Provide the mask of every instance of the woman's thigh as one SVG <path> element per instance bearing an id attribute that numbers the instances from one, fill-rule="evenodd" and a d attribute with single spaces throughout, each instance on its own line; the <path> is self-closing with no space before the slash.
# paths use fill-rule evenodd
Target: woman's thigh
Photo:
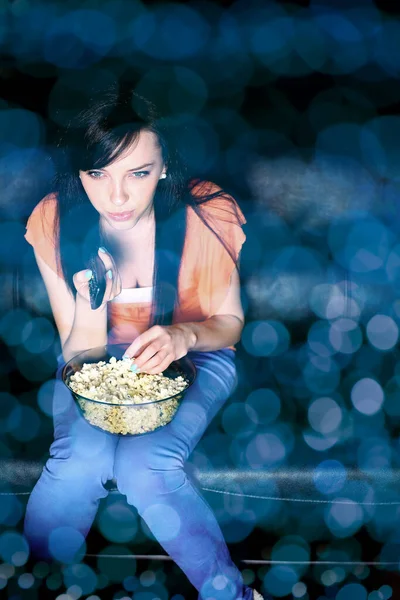
<path id="1" fill-rule="evenodd" d="M 115 449 L 118 443 L 118 436 L 99 430 L 88 423 L 82 415 L 71 393 L 61 380 L 61 372 L 62 366 L 57 370 L 53 399 L 53 410 L 54 440 L 50 448 L 50 458 L 47 465 L 48 469 L 53 463 L 52 459 L 59 460 L 74 459 L 78 464 L 83 465 L 90 471 L 92 467 L 96 470 L 104 471 L 103 477 L 112 478 Z"/>
<path id="2" fill-rule="evenodd" d="M 157 431 L 139 436 L 120 438 L 116 453 L 116 476 L 120 461 L 132 458 L 131 464 L 134 469 L 134 461 L 140 456 L 141 460 L 152 463 L 147 465 L 155 469 L 165 467 L 165 460 L 175 461 L 182 466 L 198 443 L 211 421 L 232 393 L 236 384 L 236 370 L 233 351 L 224 350 L 222 351 L 189 353 L 188 357 L 192 359 L 197 369 L 197 375 L 195 381 L 188 390 L 175 415 L 171 422 Z"/>

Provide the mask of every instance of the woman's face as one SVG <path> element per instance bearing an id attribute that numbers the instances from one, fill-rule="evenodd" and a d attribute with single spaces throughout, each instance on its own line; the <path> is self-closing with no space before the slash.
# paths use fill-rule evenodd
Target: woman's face
<path id="1" fill-rule="evenodd" d="M 101 169 L 95 169 L 79 172 L 82 184 L 89 199 L 95 209 L 99 212 L 101 221 L 113 229 L 122 231 L 132 229 L 141 219 L 149 216 L 152 212 L 155 191 L 160 178 L 166 172 L 157 136 L 151 131 L 142 131 L 131 147 L 126 150 L 116 161 Z"/>

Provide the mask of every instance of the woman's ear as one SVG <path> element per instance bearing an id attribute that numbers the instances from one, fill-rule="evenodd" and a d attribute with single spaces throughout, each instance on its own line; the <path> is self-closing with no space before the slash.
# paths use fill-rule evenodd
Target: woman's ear
<path id="1" fill-rule="evenodd" d="M 167 173 L 165 172 L 164 172 L 160 175 L 159 179 L 165 179 L 167 177 Z"/>

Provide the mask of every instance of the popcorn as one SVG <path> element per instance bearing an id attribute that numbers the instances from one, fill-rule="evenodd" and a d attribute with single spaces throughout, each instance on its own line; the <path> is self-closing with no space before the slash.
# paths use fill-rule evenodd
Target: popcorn
<path id="1" fill-rule="evenodd" d="M 188 382 L 182 375 L 172 379 L 161 374 L 157 375 L 151 375 L 143 373 L 135 373 L 131 371 L 131 360 L 121 360 L 111 357 L 109 362 L 101 361 L 97 363 L 84 363 L 81 370 L 70 376 L 69 385 L 72 390 L 84 398 L 76 398 L 85 417 L 91 424 L 109 432 L 119 434 L 139 434 L 155 430 L 171 421 L 177 410 L 184 391 L 189 386 Z"/>

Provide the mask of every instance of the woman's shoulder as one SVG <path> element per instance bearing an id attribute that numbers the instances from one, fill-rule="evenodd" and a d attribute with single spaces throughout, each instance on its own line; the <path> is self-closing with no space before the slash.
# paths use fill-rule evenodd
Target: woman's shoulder
<path id="1" fill-rule="evenodd" d="M 49 193 L 37 203 L 32 212 L 29 218 L 28 222 L 33 223 L 31 222 L 52 223 L 56 215 L 57 207 L 57 197 L 55 193 Z"/>
<path id="2" fill-rule="evenodd" d="M 246 220 L 241 209 L 236 200 L 219 186 L 213 182 L 204 180 L 197 179 L 190 182 L 189 187 L 192 196 L 196 202 L 196 206 L 200 208 L 201 212 L 213 220 L 224 222 L 241 226 L 245 224 Z"/>
<path id="3" fill-rule="evenodd" d="M 191 189 L 192 196 L 196 202 L 190 208 L 190 216 L 188 220 L 189 225 L 188 230 L 191 247 L 200 249 L 200 260 L 208 256 L 219 256 L 218 270 L 223 273 L 223 262 L 226 266 L 226 272 L 231 272 L 232 258 L 236 261 L 246 237 L 242 227 L 247 222 L 236 200 L 219 186 L 212 182 L 196 180 Z"/>
<path id="4" fill-rule="evenodd" d="M 53 243 L 56 224 L 57 206 L 57 198 L 54 193 L 50 193 L 43 198 L 34 208 L 29 217 L 26 227 L 26 232 L 25 237 L 30 244 L 35 245 L 44 237 Z"/>

